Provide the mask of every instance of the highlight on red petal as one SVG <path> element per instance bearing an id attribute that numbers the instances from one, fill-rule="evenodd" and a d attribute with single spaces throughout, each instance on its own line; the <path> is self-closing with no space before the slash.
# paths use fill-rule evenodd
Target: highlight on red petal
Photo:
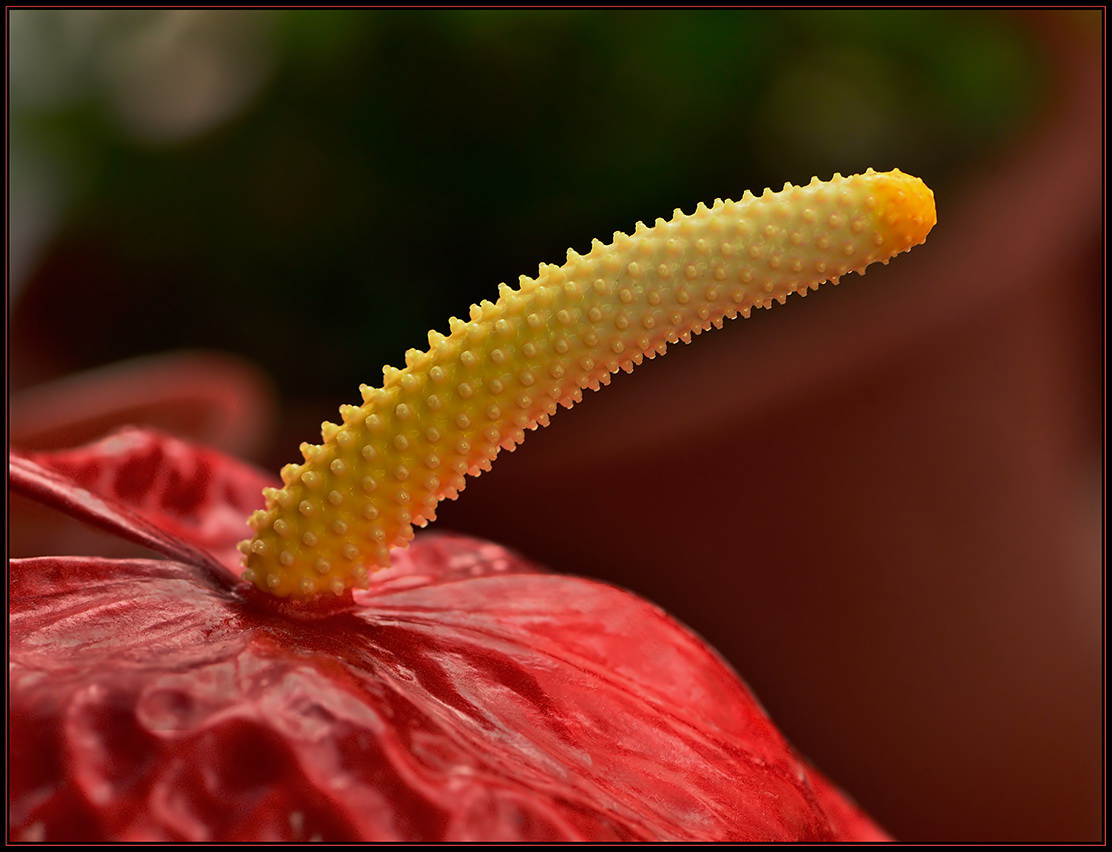
<path id="1" fill-rule="evenodd" d="M 416 540 L 388 586 L 362 598 L 359 607 L 324 618 L 293 620 L 253 596 L 244 599 L 198 579 L 191 565 L 156 560 L 35 559 L 13 561 L 11 595 L 11 823 L 13 839 L 171 841 L 702 841 L 875 839 L 879 831 L 807 768 L 772 725 L 738 677 L 701 642 L 658 609 L 628 593 L 589 580 L 539 573 L 504 548 L 448 534 Z"/>

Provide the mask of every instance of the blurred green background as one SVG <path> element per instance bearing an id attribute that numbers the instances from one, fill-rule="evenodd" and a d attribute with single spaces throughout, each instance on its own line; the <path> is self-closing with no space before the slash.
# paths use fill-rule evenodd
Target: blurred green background
<path id="1" fill-rule="evenodd" d="M 1103 14 L 975 11 L 409 11 L 10 10 L 10 325 L 12 404 L 43 431 L 76 397 L 20 395 L 91 368 L 180 348 L 232 353 L 261 368 L 277 388 L 280 417 L 261 416 L 278 434 L 235 449 L 276 470 L 368 381 L 471 305 L 573 248 L 701 201 L 863 170 L 898 168 L 926 179 L 939 199 L 940 225 L 890 292 L 924 320 L 891 329 L 915 343 L 914 358 L 877 347 L 856 371 L 792 408 L 774 399 L 749 420 L 765 454 L 730 468 L 759 499 L 781 491 L 801 506 L 824 494 L 843 512 L 815 512 L 803 534 L 767 520 L 746 541 L 748 556 L 788 586 L 734 611 L 749 582 L 704 577 L 702 593 L 671 563 L 645 569 L 658 545 L 644 545 L 646 563 L 623 567 L 606 556 L 645 525 L 613 516 L 585 526 L 582 561 L 570 557 L 513 512 L 536 513 L 521 489 L 575 502 L 575 483 L 611 499 L 588 465 L 565 465 L 549 429 L 443 513 L 445 523 L 512 544 L 538 560 L 631 586 L 688 621 L 743 670 L 791 738 L 901 838 L 958 841 L 1095 839 L 1103 800 L 1096 788 L 1100 677 L 1089 632 L 1054 646 L 1069 624 L 1097 624 L 1087 585 L 1099 560 L 1057 556 L 1079 539 L 1062 518 L 1081 519 L 1095 542 L 1103 377 L 1099 210 L 1079 173 L 1102 179 L 1096 135 L 1083 121 L 1101 62 Z M 884 302 L 882 293 L 844 287 L 768 316 L 754 317 L 736 340 L 776 380 L 773 337 L 811 347 L 809 318 Z M 1037 252 L 991 226 L 1018 211 L 1038 235 L 1067 220 L 1070 239 Z M 1023 604 L 1003 603 L 996 577 L 1020 563 L 1013 550 L 1047 573 L 1025 573 Z M 1077 671 L 1079 689 L 1059 714 L 1034 698 L 1056 688 L 1044 674 Z M 795 658 L 774 647 L 783 605 L 802 636 Z M 185 370 L 197 383 L 259 389 L 212 366 Z M 1026 473 L 1060 463 L 1054 447 L 1070 449 L 1068 487 Z M 632 376 L 606 395 L 627 405 L 657 388 Z M 568 415 L 563 435 L 602 433 L 586 405 Z M 815 579 L 840 553 L 853 563 L 829 595 Z M 1019 287 L 1020 309 L 1002 307 L 1027 255 L 1043 259 Z M 896 487 L 911 494 L 906 528 L 884 515 Z M 827 477 L 796 447 L 796 428 L 818 442 L 813 453 L 835 467 Z M 917 535 L 946 554 L 935 575 L 889 569 L 931 563 Z M 543 489 L 546 445 L 569 482 Z M 1047 591 L 1077 583 L 1080 617 Z M 891 441 L 891 454 L 874 457 L 854 433 Z M 935 524 L 970 503 L 965 533 Z M 653 371 L 663 379 L 693 358 L 683 349 Z M 1023 636 L 1046 651 L 1036 666 L 1015 650 Z M 718 459 L 733 451 L 732 438 L 699 444 Z M 961 314 L 973 302 L 967 322 L 944 327 L 932 318 Z M 1044 533 L 1063 548 L 1037 549 L 1028 537 Z M 868 484 L 870 499 L 843 488 L 843 478 Z M 656 524 L 663 530 L 680 506 L 662 505 Z M 806 352 L 796 360 L 834 361 L 832 351 Z M 729 354 L 735 338 L 699 350 Z M 954 384 L 957 403 L 932 389 Z M 1041 176 L 1013 167 L 1037 161 Z M 981 223 L 997 243 L 979 243 Z M 877 629 L 877 613 L 899 623 Z"/>
<path id="2" fill-rule="evenodd" d="M 1029 26 L 998 13 L 934 12 L 258 11 L 11 11 L 13 287 L 17 340 L 16 386 L 96 364 L 176 347 L 211 347 L 243 355 L 270 372 L 287 400 L 307 394 L 339 402 L 411 346 L 425 347 L 425 333 L 517 277 L 609 233 L 716 197 L 874 167 L 925 175 L 940 194 L 977 168 L 1039 111 L 1046 76 Z"/>

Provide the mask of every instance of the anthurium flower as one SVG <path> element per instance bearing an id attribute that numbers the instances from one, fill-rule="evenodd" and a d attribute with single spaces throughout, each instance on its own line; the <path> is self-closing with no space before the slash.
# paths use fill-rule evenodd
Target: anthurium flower
<path id="1" fill-rule="evenodd" d="M 715 654 L 663 612 L 625 592 L 588 580 L 546 573 L 499 546 L 448 535 L 414 539 L 413 528 L 434 520 L 436 507 L 556 412 L 679 340 L 893 256 L 921 242 L 934 223 L 933 195 L 917 177 L 871 172 L 683 212 L 551 265 L 449 323 L 450 335 L 430 331 L 428 352 L 408 351 L 405 369 L 385 368 L 382 388 L 362 387 L 363 405 L 341 407 L 342 424 L 323 423 L 321 445 L 302 444 L 303 463 L 283 467 L 280 484 L 218 453 L 145 432 L 126 432 L 79 450 L 12 456 L 11 484 L 25 494 L 162 554 L 165 560 L 49 556 L 13 561 L 11 568 L 12 823 L 20 839 L 229 840 L 868 840 L 884 834 L 794 754 L 740 681 Z"/>
<path id="2" fill-rule="evenodd" d="M 12 487 L 82 520 L 160 552 L 165 558 L 44 557 L 12 560 L 10 571 L 10 837 L 45 841 L 364 840 L 871 840 L 885 837 L 860 811 L 795 754 L 736 675 L 701 641 L 659 609 L 627 592 L 586 579 L 548 573 L 497 545 L 448 534 L 421 536 L 366 588 L 317 608 L 281 601 L 238 581 L 237 540 L 267 478 L 240 461 L 155 433 L 130 429 L 76 450 L 11 457 Z"/>

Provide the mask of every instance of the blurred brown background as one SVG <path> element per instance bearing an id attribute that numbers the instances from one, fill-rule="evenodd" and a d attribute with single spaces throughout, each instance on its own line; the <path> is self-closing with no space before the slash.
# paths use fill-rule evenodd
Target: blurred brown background
<path id="1" fill-rule="evenodd" d="M 899 838 L 914 841 L 1072 841 L 1100 839 L 1103 828 L 1103 386 L 1102 13 L 900 11 L 512 12 L 10 10 L 10 313 L 12 444 L 38 448 L 76 443 L 123 422 L 152 423 L 278 468 L 380 369 L 506 281 L 641 220 L 768 185 L 898 165 L 935 188 L 940 222 L 927 244 L 889 266 L 701 338 L 564 413 L 442 511 L 439 525 L 499 540 L 556 569 L 609 579 L 653 599 L 701 633 L 737 667 L 794 743 Z"/>

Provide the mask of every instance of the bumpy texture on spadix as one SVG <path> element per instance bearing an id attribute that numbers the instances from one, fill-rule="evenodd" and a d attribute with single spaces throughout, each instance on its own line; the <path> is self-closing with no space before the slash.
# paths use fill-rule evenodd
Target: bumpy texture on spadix
<path id="1" fill-rule="evenodd" d="M 428 351 L 408 350 L 404 369 L 385 366 L 382 388 L 361 387 L 362 406 L 341 406 L 342 425 L 323 423 L 323 445 L 301 445 L 305 461 L 282 469 L 283 488 L 266 490 L 266 506 L 250 519 L 256 537 L 239 545 L 246 558 L 245 579 L 278 596 L 307 597 L 366 585 L 369 571 L 389 565 L 391 548 L 407 545 L 414 528 L 433 520 L 439 500 L 456 497 L 468 476 L 487 470 L 501 448 L 512 450 L 527 430 L 546 424 L 559 405 L 569 407 L 620 369 L 627 370 L 693 334 L 808 289 L 892 257 L 923 242 L 936 220 L 933 193 L 921 180 L 898 171 L 869 172 L 772 192 L 699 207 L 648 227 L 639 222 L 631 236 L 617 232 L 609 245 L 596 240 L 585 256 L 569 250 L 564 265 L 541 265 L 536 279 L 522 276 L 518 290 L 500 284 L 498 301 L 471 306 L 470 321 L 451 318 L 448 336 L 430 330 Z"/>

